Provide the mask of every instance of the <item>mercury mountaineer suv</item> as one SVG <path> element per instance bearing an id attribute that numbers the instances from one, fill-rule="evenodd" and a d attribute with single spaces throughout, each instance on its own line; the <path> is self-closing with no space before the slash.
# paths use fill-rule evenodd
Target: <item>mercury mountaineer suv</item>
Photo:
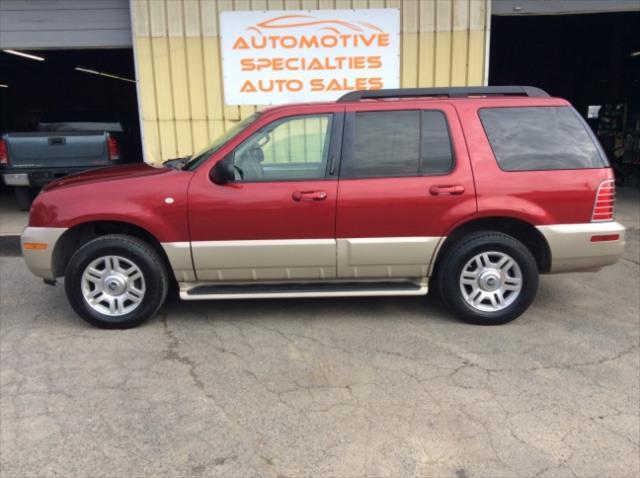
<path id="1" fill-rule="evenodd" d="M 128 328 L 142 323 L 161 307 L 171 284 L 176 282 L 183 300 L 426 295 L 430 286 L 437 289 L 446 305 L 464 320 L 476 324 L 505 324 L 527 310 L 536 295 L 539 273 L 593 271 L 617 261 L 623 253 L 626 231 L 613 217 L 615 187 L 608 161 L 592 131 L 568 102 L 529 86 L 351 91 L 336 102 L 279 106 L 259 112 L 239 123 L 200 152 L 157 168 L 141 165 L 94 170 L 55 180 L 36 198 L 22 240 L 23 255 L 30 270 L 51 285 L 61 276 L 72 308 L 92 325 L 109 328 Z"/>

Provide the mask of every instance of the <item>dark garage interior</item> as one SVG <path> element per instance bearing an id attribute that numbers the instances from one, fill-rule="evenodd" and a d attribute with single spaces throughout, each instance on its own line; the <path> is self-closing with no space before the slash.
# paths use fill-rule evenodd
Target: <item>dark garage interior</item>
<path id="1" fill-rule="evenodd" d="M 43 62 L 0 51 L 0 83 L 7 86 L 0 89 L 0 133 L 34 131 L 43 115 L 90 115 L 97 118 L 104 114 L 121 122 L 126 138 L 125 154 L 127 162 L 142 161 L 140 133 L 133 53 L 131 49 L 88 49 L 84 50 L 58 50 L 20 51 L 44 58 Z M 119 78 L 104 76 L 95 73 L 109 74 Z M 95 72 L 77 71 L 77 67 Z"/>
<path id="2" fill-rule="evenodd" d="M 493 16 L 491 30 L 489 81 L 491 85 L 528 84 L 542 88 L 552 95 L 568 99 L 589 123 L 601 142 L 615 170 L 618 183 L 638 184 L 640 164 L 640 36 L 638 32 L 640 12 L 567 15 Z M 591 104 L 592 114 L 587 114 Z"/>

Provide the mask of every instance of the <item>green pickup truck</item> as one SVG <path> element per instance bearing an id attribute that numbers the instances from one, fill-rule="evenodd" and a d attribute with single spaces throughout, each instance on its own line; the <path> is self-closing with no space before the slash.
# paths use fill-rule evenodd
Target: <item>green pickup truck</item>
<path id="1" fill-rule="evenodd" d="M 13 187 L 18 205 L 21 210 L 29 210 L 31 202 L 37 190 L 49 182 L 63 176 L 88 169 L 111 166 L 125 162 L 123 151 L 127 151 L 127 135 L 122 125 L 112 114 L 99 112 L 44 114 L 35 132 L 11 132 L 0 136 L 0 174 L 5 185 Z"/>

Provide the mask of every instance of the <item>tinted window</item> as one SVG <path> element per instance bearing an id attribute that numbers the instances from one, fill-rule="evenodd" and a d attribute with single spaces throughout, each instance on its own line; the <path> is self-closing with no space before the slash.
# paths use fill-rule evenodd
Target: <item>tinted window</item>
<path id="1" fill-rule="evenodd" d="M 447 172 L 453 168 L 453 158 L 450 137 L 445 116 L 441 111 L 422 111 L 422 120 L 421 129 L 422 130 L 420 172 L 422 174 L 435 174 Z"/>
<path id="2" fill-rule="evenodd" d="M 234 163 L 237 181 L 270 181 L 304 179 L 319 179 L 325 176 L 332 119 L 331 114 L 290 117 L 273 122 L 252 135 L 234 151 Z"/>
<path id="3" fill-rule="evenodd" d="M 585 124 L 571 107 L 527 107 L 525 108 L 492 108 L 480 110 L 480 117 L 497 160 L 501 168 L 508 171 L 568 169 L 599 168 L 607 166 Z"/>
<path id="4" fill-rule="evenodd" d="M 355 114 L 355 131 L 353 135 L 353 154 L 347 156 L 341 172 L 342 177 L 352 178 L 416 176 L 420 174 L 437 174 L 449 171 L 453 164 L 451 143 L 445 115 L 440 111 L 392 111 L 360 112 Z"/>
<path id="5" fill-rule="evenodd" d="M 355 129 L 353 149 L 353 157 L 347 159 L 342 169 L 341 176 L 354 178 L 359 177 L 412 176 L 417 175 L 420 144 L 420 122 L 419 111 L 380 111 L 376 112 L 360 112 L 355 114 Z"/>

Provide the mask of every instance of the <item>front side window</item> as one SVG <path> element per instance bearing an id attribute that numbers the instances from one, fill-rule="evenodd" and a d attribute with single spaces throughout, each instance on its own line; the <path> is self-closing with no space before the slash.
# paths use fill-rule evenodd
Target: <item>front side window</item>
<path id="1" fill-rule="evenodd" d="M 480 118 L 500 168 L 506 171 L 548 170 L 599 168 L 606 167 L 607 163 L 589 132 L 588 127 L 573 108 L 563 107 L 519 107 L 485 108 L 479 111 Z"/>
<path id="2" fill-rule="evenodd" d="M 249 137 L 233 153 L 236 181 L 268 181 L 318 179 L 325 178 L 331 130 L 332 114 L 321 114 L 290 117 L 274 121 Z"/>
<path id="3" fill-rule="evenodd" d="M 348 178 L 405 177 L 436 174 L 443 174 L 451 170 L 453 165 L 453 155 L 449 131 L 444 113 L 437 110 L 406 110 L 402 111 L 385 111 L 357 112 L 354 116 L 355 122 L 352 142 L 352 154 L 347 156 L 341 170 L 341 177 Z"/>

